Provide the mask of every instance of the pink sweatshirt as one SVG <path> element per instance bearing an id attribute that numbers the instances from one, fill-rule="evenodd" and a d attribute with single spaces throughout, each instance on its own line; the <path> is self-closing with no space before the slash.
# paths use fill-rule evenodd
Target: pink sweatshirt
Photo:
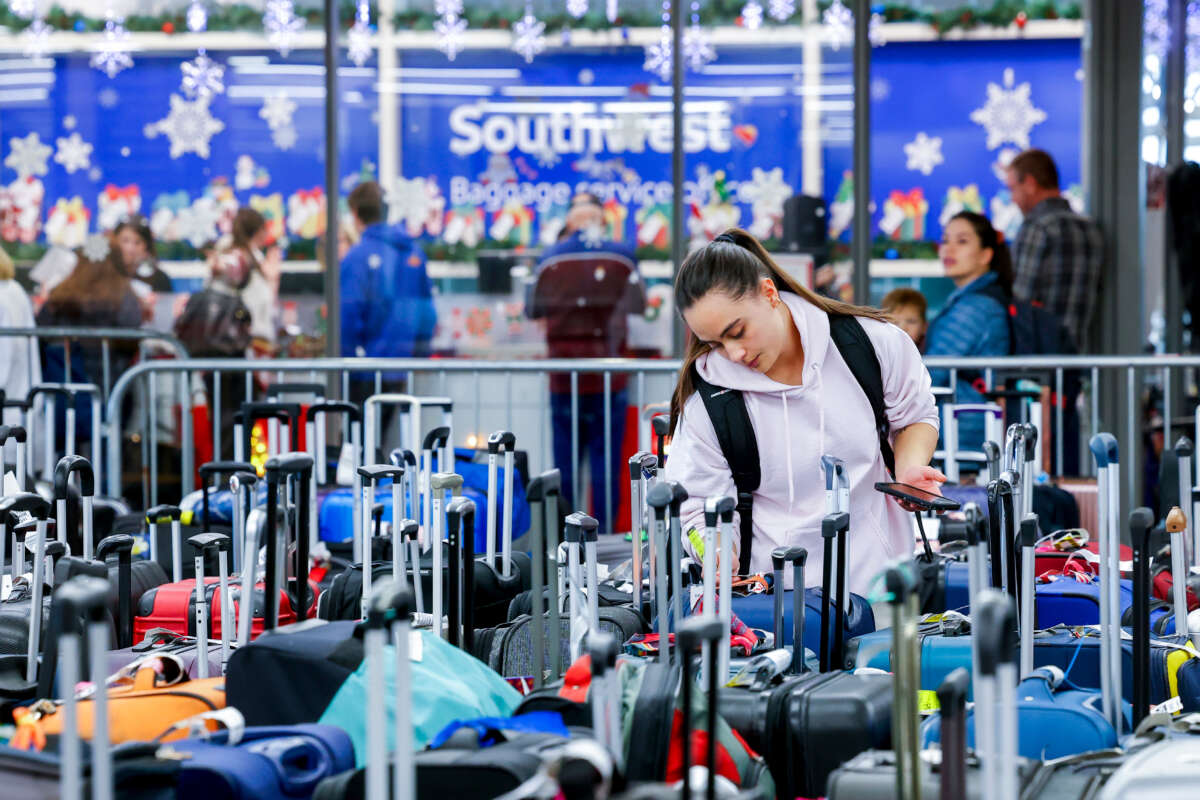
<path id="1" fill-rule="evenodd" d="M 890 480 L 880 450 L 869 401 L 831 340 L 828 315 L 796 294 L 781 293 L 801 337 L 805 358 L 802 386 L 787 386 L 713 351 L 696 362 L 701 376 L 711 384 L 742 391 L 760 451 L 762 481 L 753 499 L 753 535 L 751 572 L 771 572 L 771 550 L 780 545 L 803 545 L 809 552 L 805 578 L 807 587 L 820 586 L 823 557 L 821 521 L 827 511 L 820 455 L 838 456 L 845 462 L 850 482 L 850 527 L 848 538 L 849 590 L 866 595 L 875 576 L 889 561 L 913 551 L 912 516 L 873 488 L 876 482 Z M 682 530 L 703 528 L 703 499 L 712 496 L 736 496 L 735 485 L 700 396 L 695 394 L 686 402 L 665 469 L 665 478 L 682 483 L 691 497 L 682 506 Z M 938 416 L 928 373 L 912 340 L 899 327 L 865 318 L 859 320 L 873 344 L 881 366 L 887 412 L 893 434 L 916 422 L 938 427 Z M 738 525 L 735 520 L 734 550 L 739 551 Z M 790 589 L 790 570 L 784 572 Z"/>

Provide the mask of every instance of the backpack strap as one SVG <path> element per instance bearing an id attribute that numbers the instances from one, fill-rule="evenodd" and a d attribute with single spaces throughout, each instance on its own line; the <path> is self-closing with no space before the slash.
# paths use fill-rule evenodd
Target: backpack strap
<path id="1" fill-rule="evenodd" d="M 890 425 L 887 416 L 881 367 L 873 345 L 857 317 L 851 315 L 829 314 L 831 337 L 839 352 L 868 399 L 874 414 L 881 452 L 888 471 L 895 476 L 895 456 L 889 441 Z"/>
<path id="2" fill-rule="evenodd" d="M 739 574 L 749 574 L 752 543 L 752 499 L 761 482 L 761 468 L 756 438 L 742 393 L 737 390 L 718 387 L 704 380 L 693 364 L 693 380 L 711 421 L 721 450 L 729 466 L 736 487 L 740 529 Z"/>

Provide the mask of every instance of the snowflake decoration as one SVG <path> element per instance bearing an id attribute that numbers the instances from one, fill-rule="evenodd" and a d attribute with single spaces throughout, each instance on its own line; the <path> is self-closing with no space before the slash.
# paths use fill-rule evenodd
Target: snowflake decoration
<path id="1" fill-rule="evenodd" d="M 708 63 L 716 59 L 716 54 L 708 35 L 698 24 L 692 24 L 683 34 L 683 55 L 685 64 L 694 71 L 699 71 Z"/>
<path id="2" fill-rule="evenodd" d="M 467 27 L 466 21 L 454 14 L 447 14 L 433 24 L 438 37 L 438 47 L 446 56 L 448 60 L 453 61 L 462 47 L 463 35 Z"/>
<path id="3" fill-rule="evenodd" d="M 406 179 L 402 177 L 396 177 L 386 193 L 386 202 L 388 210 L 388 221 L 393 224 L 404 222 L 420 226 L 428 216 L 431 208 L 432 193 L 430 192 L 425 178 Z"/>
<path id="4" fill-rule="evenodd" d="M 770 0 L 769 5 L 769 12 L 771 17 L 776 20 L 781 22 L 785 21 L 795 14 L 795 4 L 794 0 Z"/>
<path id="5" fill-rule="evenodd" d="M 180 241 L 186 241 L 198 249 L 207 243 L 216 239 L 218 234 L 217 223 L 221 215 L 220 211 L 214 202 L 209 198 L 201 198 L 189 207 L 180 209 L 176 217 L 176 231 Z"/>
<path id="6" fill-rule="evenodd" d="M 1031 91 L 1029 82 L 1014 86 L 1014 70 L 1008 67 L 1003 74 L 1003 87 L 991 82 L 987 86 L 987 100 L 984 106 L 971 112 L 970 119 L 986 129 L 988 149 L 994 149 L 1005 143 L 1012 143 L 1023 149 L 1030 147 L 1030 133 L 1033 127 L 1047 119 L 1046 112 L 1033 106 L 1030 97 Z"/>
<path id="7" fill-rule="evenodd" d="M 793 189 L 783 180 L 783 169 L 778 167 L 768 170 L 756 167 L 752 169 L 751 180 L 741 182 L 738 187 L 738 200 L 752 204 L 753 208 L 766 214 L 782 215 L 785 202 L 793 195 Z"/>
<path id="8" fill-rule="evenodd" d="M 998 151 L 996 158 L 992 165 L 992 170 L 998 181 L 1004 183 L 1007 169 L 1012 160 L 1020 151 L 1014 148 L 1005 147 Z"/>
<path id="9" fill-rule="evenodd" d="M 930 137 L 923 131 L 918 133 L 913 141 L 902 146 L 907 159 L 906 168 L 910 170 L 919 171 L 925 175 L 929 175 L 937 165 L 944 162 L 944 158 L 941 152 L 942 137 Z"/>
<path id="10" fill-rule="evenodd" d="M 62 165 L 67 173 L 72 174 L 80 170 L 87 170 L 91 167 L 90 158 L 93 149 L 93 145 L 82 140 L 79 132 L 74 132 L 69 137 L 56 139 L 57 150 L 54 156 L 54 161 Z"/>
<path id="11" fill-rule="evenodd" d="M 223 81 L 225 67 L 208 57 L 205 51 L 201 49 L 194 60 L 181 63 L 182 78 L 181 89 L 188 98 L 198 97 L 209 97 L 225 92 L 225 87 Z"/>
<path id="12" fill-rule="evenodd" d="M 584 247 L 589 249 L 593 249 L 601 246 L 605 240 L 603 227 L 592 225 L 580 230 L 580 240 Z"/>
<path id="13" fill-rule="evenodd" d="M 103 176 L 103 172 L 97 167 L 93 167 L 89 170 L 88 175 L 89 179 L 94 182 L 99 182 Z"/>
<path id="14" fill-rule="evenodd" d="M 9 5 L 11 12 L 18 17 L 25 19 L 29 19 L 33 17 L 36 11 L 37 0 L 10 0 Z"/>
<path id="15" fill-rule="evenodd" d="M 534 152 L 533 155 L 538 165 L 543 168 L 552 168 L 561 162 L 561 156 L 549 147 L 544 147 Z"/>
<path id="16" fill-rule="evenodd" d="M 879 101 L 885 100 L 889 98 L 891 93 L 891 84 L 886 78 L 880 77 L 875 77 L 871 79 L 870 88 L 870 93 L 872 100 Z"/>
<path id="17" fill-rule="evenodd" d="M 68 114 L 62 118 L 63 127 L 67 130 L 72 130 L 76 128 L 77 124 L 77 119 L 73 114 Z"/>
<path id="18" fill-rule="evenodd" d="M 577 19 L 581 18 L 587 13 L 589 5 L 589 0 L 566 0 L 566 9 L 568 14 Z"/>
<path id="19" fill-rule="evenodd" d="M 205 31 L 207 27 L 207 12 L 203 4 L 198 0 L 194 0 L 189 6 L 186 13 L 186 23 L 187 27 L 190 32 L 197 33 Z"/>
<path id="20" fill-rule="evenodd" d="M 606 0 L 606 19 L 610 24 L 615 23 L 619 16 L 618 5 L 618 0 Z"/>
<path id="21" fill-rule="evenodd" d="M 1191 1 L 1187 4 L 1186 13 L 1186 39 L 1185 56 L 1186 72 L 1191 75 L 1200 71 L 1200 2 Z"/>
<path id="22" fill-rule="evenodd" d="M 749 0 L 743 7 L 740 14 L 744 28 L 755 30 L 761 26 L 763 19 L 763 7 L 755 0 Z"/>
<path id="23" fill-rule="evenodd" d="M 644 69 L 659 76 L 661 80 L 666 81 L 672 77 L 672 39 L 667 35 L 663 35 L 659 41 L 646 47 L 645 54 Z"/>
<path id="24" fill-rule="evenodd" d="M 107 258 L 110 252 L 110 247 L 108 237 L 100 233 L 93 233 L 87 237 L 81 249 L 83 254 L 89 261 L 96 262 L 100 262 Z"/>
<path id="25" fill-rule="evenodd" d="M 355 22 L 347 33 L 347 52 L 350 60 L 360 67 L 370 59 L 373 51 L 373 32 L 369 25 L 360 20 Z"/>
<path id="26" fill-rule="evenodd" d="M 269 41 L 278 49 L 281 54 L 286 56 L 290 50 L 296 36 L 305 26 L 304 20 L 296 15 L 292 0 L 267 0 L 264 10 L 263 19 L 263 28 L 268 34 Z"/>
<path id="27" fill-rule="evenodd" d="M 186 153 L 194 153 L 206 160 L 210 154 L 209 144 L 212 137 L 226 128 L 224 123 L 212 117 L 209 112 L 210 97 L 199 97 L 194 101 L 188 101 L 178 95 L 172 94 L 170 98 L 170 110 L 167 117 L 146 127 L 146 135 L 151 138 L 160 133 L 166 136 L 170 142 L 170 157 L 175 159 Z"/>
<path id="28" fill-rule="evenodd" d="M 832 5 L 822 13 L 826 37 L 833 50 L 838 50 L 843 45 L 853 44 L 853 13 L 839 0 L 833 0 Z"/>
<path id="29" fill-rule="evenodd" d="M 38 17 L 34 19 L 22 34 L 24 45 L 23 51 L 28 58 L 37 59 L 45 55 L 48 49 L 48 39 L 51 29 L 42 18 Z"/>
<path id="30" fill-rule="evenodd" d="M 102 41 L 90 61 L 90 66 L 103 71 L 111 80 L 123 70 L 132 66 L 133 62 L 128 50 L 128 43 L 129 35 L 122 23 L 116 20 L 111 9 L 107 13 L 107 17 Z"/>
<path id="31" fill-rule="evenodd" d="M 23 179 L 32 175 L 46 175 L 48 171 L 47 160 L 50 156 L 52 151 L 51 146 L 41 143 L 37 132 L 32 132 L 22 138 L 13 138 L 9 139 L 10 147 L 10 152 L 4 161 L 4 165 L 16 171 L 19 179 Z"/>
<path id="32" fill-rule="evenodd" d="M 435 0 L 435 11 L 438 16 L 461 16 L 463 11 L 463 0 Z"/>
<path id="33" fill-rule="evenodd" d="M 291 149 L 297 143 L 297 131 L 295 127 L 289 125 L 285 127 L 275 129 L 272 133 L 272 142 L 278 149 L 286 151 Z"/>
<path id="34" fill-rule="evenodd" d="M 886 44 L 886 39 L 884 33 L 884 27 L 885 21 L 882 14 L 876 12 L 871 15 L 868 28 L 868 38 L 872 47 L 878 47 Z"/>
<path id="35" fill-rule="evenodd" d="M 531 9 L 527 7 L 525 15 L 513 27 L 513 42 L 512 49 L 526 59 L 529 64 L 537 54 L 541 53 L 545 46 L 545 39 L 544 35 L 545 23 L 539 20 L 533 14 Z"/>
<path id="36" fill-rule="evenodd" d="M 297 105 L 285 92 L 280 92 L 264 99 L 263 105 L 258 113 L 259 117 L 267 122 L 269 128 L 273 131 L 291 126 Z"/>
<path id="37" fill-rule="evenodd" d="M 119 95 L 116 90 L 110 87 L 106 87 L 99 92 L 97 96 L 97 100 L 101 107 L 110 109 L 115 107 L 119 101 Z"/>

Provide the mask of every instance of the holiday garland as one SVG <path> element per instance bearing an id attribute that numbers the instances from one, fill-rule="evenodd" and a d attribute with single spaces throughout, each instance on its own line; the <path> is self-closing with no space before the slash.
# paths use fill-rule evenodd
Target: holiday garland
<path id="1" fill-rule="evenodd" d="M 872 11 L 881 15 L 886 22 L 925 23 L 941 35 L 956 29 L 968 30 L 979 27 L 1006 27 L 1015 23 L 1020 29 L 1028 20 L 1081 19 L 1081 3 L 1038 0 L 1031 2 L 999 0 L 989 8 L 964 7 L 936 12 L 897 3 L 873 4 Z M 560 11 L 541 17 L 547 31 L 573 29 L 598 30 L 635 27 L 657 27 L 661 22 L 656 12 L 648 9 L 622 10 L 614 22 L 608 21 L 603 4 L 597 3 L 580 18 L 572 17 L 562 5 Z M 208 31 L 262 31 L 262 9 L 236 4 L 209 8 L 207 27 Z M 471 29 L 509 29 L 523 17 L 523 6 L 514 3 L 510 10 L 465 8 L 462 17 Z M 186 8 L 177 12 L 160 15 L 129 15 L 123 23 L 129 32 L 182 32 L 187 30 Z M 44 23 L 55 31 L 97 32 L 104 29 L 106 20 L 52 6 L 44 16 Z M 700 24 L 708 25 L 743 25 L 742 12 L 746 0 L 712 0 L 702 4 L 698 12 Z M 432 31 L 440 18 L 431 8 L 396 13 L 393 21 L 397 30 Z M 24 30 L 32 21 L 16 15 L 7 3 L 0 10 L 0 26 L 17 31 Z M 352 0 L 340 0 L 338 8 L 341 26 L 346 30 L 355 22 L 359 4 Z M 322 17 L 320 8 L 301 8 L 296 11 L 310 27 L 320 28 Z M 829 7 L 830 1 L 818 4 L 822 11 Z M 372 3 L 371 18 L 376 19 L 376 10 Z"/>

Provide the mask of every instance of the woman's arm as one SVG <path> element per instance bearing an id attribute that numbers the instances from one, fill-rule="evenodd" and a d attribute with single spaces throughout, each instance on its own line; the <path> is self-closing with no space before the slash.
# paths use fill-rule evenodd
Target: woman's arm
<path id="1" fill-rule="evenodd" d="M 894 441 L 895 465 L 895 476 L 897 481 L 940 494 L 939 486 L 947 479 L 944 474 L 929 465 L 938 440 L 938 430 L 928 424 L 919 422 L 906 427 L 896 434 Z"/>

